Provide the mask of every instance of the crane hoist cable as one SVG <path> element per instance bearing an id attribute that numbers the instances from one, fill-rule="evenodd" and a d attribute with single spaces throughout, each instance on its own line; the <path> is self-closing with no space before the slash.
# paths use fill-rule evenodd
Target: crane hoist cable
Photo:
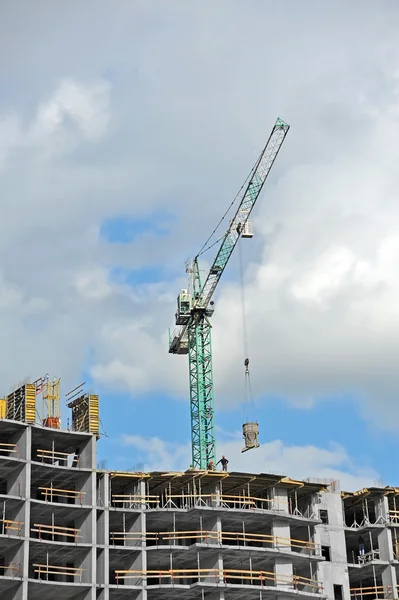
<path id="1" fill-rule="evenodd" d="M 239 274 L 240 282 L 241 304 L 242 331 L 243 339 L 243 349 L 245 373 L 244 378 L 244 411 L 245 421 L 247 422 L 253 417 L 254 405 L 249 367 L 249 355 L 248 334 L 246 312 L 245 287 L 243 262 L 242 241 L 241 239 L 238 244 L 239 256 Z"/>
<path id="2" fill-rule="evenodd" d="M 208 244 L 220 226 L 227 216 L 229 212 L 237 200 L 240 196 L 244 188 L 255 170 L 257 164 L 256 162 L 249 174 L 240 188 L 238 192 L 221 218 L 217 225 L 201 248 L 196 257 L 197 258 L 202 254 L 215 245 L 225 237 L 225 234 L 215 241 L 212 245 L 208 247 Z"/>

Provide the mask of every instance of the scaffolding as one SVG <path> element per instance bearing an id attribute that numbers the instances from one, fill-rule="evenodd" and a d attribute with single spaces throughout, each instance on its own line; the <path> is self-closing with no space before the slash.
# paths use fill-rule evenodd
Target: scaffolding
<path id="1" fill-rule="evenodd" d="M 64 543 L 77 542 L 77 538 L 82 536 L 80 534 L 80 529 L 76 528 L 61 526 L 53 524 L 36 523 L 35 522 L 31 528 L 31 532 L 38 533 L 37 538 L 40 540 L 47 540 L 56 541 L 60 541 L 59 538 L 61 538 Z M 54 515 L 52 515 L 52 520 L 54 521 Z M 65 540 L 62 538 L 68 538 L 70 539 Z"/>
<path id="2" fill-rule="evenodd" d="M 72 411 L 72 431 L 85 432 L 95 434 L 98 440 L 100 433 L 99 402 L 99 398 L 98 395 L 85 393 L 68 403 L 67 405 Z"/>
<path id="3" fill-rule="evenodd" d="M 39 448 L 36 451 L 37 458 L 42 460 L 41 462 L 54 465 L 59 464 L 62 466 L 68 466 L 70 462 L 70 466 L 74 467 L 78 466 L 80 455 L 76 453 L 65 452 L 55 451 L 53 441 L 52 446 L 53 446 L 52 450 Z"/>
<path id="4" fill-rule="evenodd" d="M 67 502 L 71 500 L 77 500 L 80 505 L 83 505 L 84 496 L 86 492 L 75 490 L 56 488 L 51 484 L 50 487 L 39 487 L 38 489 L 43 496 L 45 502 L 58 502 L 60 498 L 65 499 Z"/>
<path id="5" fill-rule="evenodd" d="M 60 419 L 60 379 L 53 378 L 50 382 L 48 374 L 42 381 L 41 389 L 42 393 L 42 424 L 44 426 L 56 429 L 60 429 L 61 424 Z"/>
<path id="6" fill-rule="evenodd" d="M 21 422 L 33 424 L 36 420 L 36 387 L 35 383 L 26 383 L 20 387 L 6 397 L 6 419 L 9 419 Z"/>
<path id="7" fill-rule="evenodd" d="M 42 579 L 49 580 L 49 576 L 57 576 L 64 577 L 66 576 L 75 578 L 79 578 L 79 582 L 82 583 L 82 575 L 85 569 L 77 567 L 68 567 L 68 566 L 49 564 L 48 562 L 45 564 L 38 564 L 36 563 L 32 565 L 37 576 L 39 580 Z M 43 575 L 45 576 L 43 579 Z"/>

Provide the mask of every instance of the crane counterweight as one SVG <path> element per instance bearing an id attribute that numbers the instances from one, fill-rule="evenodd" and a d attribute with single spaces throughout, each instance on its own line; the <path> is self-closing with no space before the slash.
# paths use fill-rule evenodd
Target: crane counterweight
<path id="1" fill-rule="evenodd" d="M 192 263 L 186 269 L 190 279 L 188 290 L 182 290 L 178 297 L 178 307 L 175 317 L 177 327 L 170 336 L 169 345 L 169 352 L 173 354 L 188 354 L 189 360 L 191 422 L 192 452 L 192 464 L 194 468 L 205 469 L 215 458 L 215 441 L 211 333 L 211 325 L 209 319 L 214 311 L 213 296 L 219 281 L 240 237 L 252 238 L 253 232 L 249 217 L 288 132 L 290 126 L 278 118 L 263 150 L 248 179 L 248 184 L 242 187 L 243 193 L 238 197 L 239 203 L 238 208 L 225 234 L 222 238 L 218 252 L 202 285 L 197 255 Z M 256 426 L 248 429 L 249 438 L 244 436 L 249 447 L 257 447 L 258 423 L 247 424 Z"/>

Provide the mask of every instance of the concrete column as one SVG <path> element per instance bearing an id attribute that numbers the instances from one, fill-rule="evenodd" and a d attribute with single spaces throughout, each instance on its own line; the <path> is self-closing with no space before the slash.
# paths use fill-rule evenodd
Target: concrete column
<path id="1" fill-rule="evenodd" d="M 101 484 L 101 500 L 103 507 L 103 513 L 104 517 L 103 520 L 104 532 L 103 536 L 104 540 L 104 583 L 103 581 L 105 587 L 104 592 L 104 600 L 109 600 L 109 507 L 110 503 L 109 492 L 109 474 L 104 472 Z"/>
<path id="2" fill-rule="evenodd" d="M 391 531 L 388 526 L 389 518 L 388 498 L 385 496 L 381 496 L 375 500 L 375 505 L 376 519 L 379 524 L 385 524 L 384 528 L 379 530 L 378 539 L 378 547 L 381 561 L 385 561 L 390 562 L 394 560 L 393 545 Z M 392 564 L 388 564 L 382 571 L 382 585 L 392 588 L 394 594 L 390 597 L 398 598 L 397 584 L 397 580 L 395 568 Z"/>
<path id="3" fill-rule="evenodd" d="M 272 499 L 271 508 L 280 512 L 289 513 L 288 496 L 287 489 L 275 487 L 273 490 L 273 495 Z"/>
<path id="4" fill-rule="evenodd" d="M 287 557 L 279 557 L 274 560 L 274 570 L 277 580 L 276 584 L 281 587 L 293 588 L 292 578 L 293 576 L 293 564 L 291 558 Z M 278 518 L 272 521 L 271 532 L 272 536 L 279 538 L 279 537 L 287 539 L 291 538 L 290 526 L 287 521 L 279 520 Z M 284 512 L 288 512 L 288 497 L 287 490 L 283 488 L 281 489 L 275 488 L 274 501 Z M 278 539 L 274 544 L 274 545 L 278 545 Z"/>
<path id="5" fill-rule="evenodd" d="M 146 542 L 144 538 L 141 544 L 141 570 L 146 571 L 147 569 L 147 561 Z M 139 518 L 141 530 L 144 534 L 147 530 L 146 514 L 144 511 L 144 506 L 145 505 L 141 504 L 141 513 Z M 138 485 L 138 494 L 144 497 L 146 494 L 146 488 L 145 481 L 141 481 Z M 144 581 L 143 579 L 142 590 L 139 596 L 139 600 L 147 600 L 147 590 L 144 589 Z"/>
<path id="6" fill-rule="evenodd" d="M 23 515 L 24 513 L 23 550 L 23 564 L 21 565 L 23 578 L 22 589 L 22 598 L 28 598 L 29 557 L 29 547 L 30 525 L 30 501 L 31 479 L 31 456 L 32 434 L 32 429 L 29 425 L 26 430 L 26 434 L 24 437 L 25 446 L 23 450 L 24 452 L 23 456 L 26 456 L 26 462 L 25 467 L 21 475 L 21 483 L 23 486 L 25 499 Z M 22 439 L 20 444 L 23 444 Z"/>
<path id="7" fill-rule="evenodd" d="M 348 571 L 345 534 L 343 525 L 344 521 L 343 508 L 340 492 L 337 490 L 324 492 L 318 496 L 318 506 L 317 515 L 322 510 L 327 510 L 328 516 L 328 524 L 320 524 L 316 525 L 315 540 L 320 540 L 321 544 L 330 548 L 330 562 L 326 561 L 318 563 L 317 572 L 319 581 L 323 583 L 324 591 L 328 598 L 334 598 L 334 585 L 338 585 L 342 586 L 343 600 L 350 600 L 350 589 Z"/>
<path id="8" fill-rule="evenodd" d="M 88 596 L 88 600 L 96 600 L 97 565 L 97 516 L 96 505 L 97 501 L 96 494 L 97 489 L 96 472 L 96 439 L 94 434 L 85 448 L 83 465 L 79 466 L 93 469 L 89 479 L 91 504 L 91 509 L 89 517 L 90 525 L 92 532 L 91 544 L 92 544 L 91 550 L 89 556 L 89 560 L 92 577 L 92 585 L 91 592 Z"/>

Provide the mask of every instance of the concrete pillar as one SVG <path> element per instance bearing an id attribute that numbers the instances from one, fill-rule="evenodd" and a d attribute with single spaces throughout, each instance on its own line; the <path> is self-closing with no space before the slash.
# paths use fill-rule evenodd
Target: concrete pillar
<path id="1" fill-rule="evenodd" d="M 287 557 L 279 557 L 274 560 L 274 571 L 277 580 L 276 583 L 279 587 L 293 588 L 292 578 L 293 576 L 293 564 L 291 558 Z M 271 532 L 272 536 L 276 538 L 284 538 L 284 543 L 287 543 L 287 539 L 291 538 L 290 526 L 288 521 L 276 519 L 272 521 Z M 273 500 L 284 512 L 288 512 L 288 496 L 287 489 L 283 488 L 275 488 L 275 491 Z M 278 546 L 278 540 L 275 540 L 273 545 Z"/>
<path id="2" fill-rule="evenodd" d="M 272 502 L 270 507 L 274 510 L 280 512 L 289 513 L 288 493 L 286 488 L 281 488 L 275 487 L 273 490 Z"/>
<path id="3" fill-rule="evenodd" d="M 24 435 L 25 446 L 23 450 L 26 461 L 25 468 L 21 474 L 21 478 L 23 485 L 25 501 L 24 506 L 24 527 L 23 536 L 24 540 L 23 545 L 23 553 L 22 574 L 23 578 L 22 587 L 22 598 L 28 598 L 29 557 L 29 547 L 30 525 L 30 498 L 31 476 L 31 457 L 32 435 L 32 427 L 27 427 L 25 437 Z M 21 439 L 21 445 L 23 442 Z"/>
<path id="4" fill-rule="evenodd" d="M 147 571 L 147 563 L 146 542 L 144 538 L 141 543 L 141 568 L 143 571 Z M 146 514 L 144 511 L 144 506 L 145 505 L 141 504 L 141 513 L 139 518 L 140 526 L 142 532 L 147 532 Z M 146 488 L 145 481 L 141 481 L 138 485 L 138 494 L 144 497 L 146 494 Z M 143 578 L 142 589 L 139 596 L 139 600 L 147 600 L 147 590 L 144 589 L 144 580 Z"/>
<path id="5" fill-rule="evenodd" d="M 375 501 L 376 521 L 380 524 L 384 524 L 384 528 L 379 530 L 378 537 L 378 545 L 380 560 L 390 562 L 394 560 L 393 545 L 391 531 L 388 526 L 389 518 L 388 498 L 385 496 L 380 496 Z M 397 584 L 397 580 L 395 568 L 391 563 L 382 570 L 382 585 L 390 588 L 394 591 L 391 597 L 398 598 Z"/>
<path id="6" fill-rule="evenodd" d="M 92 578 L 92 587 L 88 596 L 88 600 L 96 600 L 97 565 L 97 514 L 96 505 L 97 501 L 96 494 L 97 489 L 96 458 L 96 439 L 93 434 L 88 442 L 83 451 L 83 464 L 79 464 L 80 468 L 89 468 L 93 469 L 89 478 L 89 487 L 90 491 L 86 496 L 90 496 L 90 500 L 91 509 L 89 517 L 91 532 L 92 530 L 91 545 L 92 543 L 90 554 L 89 552 L 88 566 L 91 570 Z"/>
<path id="7" fill-rule="evenodd" d="M 104 583 L 105 589 L 104 600 L 109 600 L 109 506 L 110 502 L 109 493 L 109 473 L 104 473 L 102 477 L 100 491 L 101 502 L 103 509 L 104 543 Z"/>
<path id="8" fill-rule="evenodd" d="M 316 515 L 321 510 L 326 510 L 328 515 L 328 524 L 317 524 L 315 534 L 315 540 L 320 541 L 321 544 L 330 548 L 330 562 L 326 561 L 319 563 L 317 568 L 318 580 L 323 583 L 324 591 L 328 598 L 334 598 L 334 585 L 338 585 L 342 586 L 343 600 L 350 600 L 350 590 L 346 549 L 345 533 L 343 528 L 344 518 L 342 501 L 339 489 L 332 491 L 326 491 L 319 495 L 315 504 L 317 510 Z"/>

